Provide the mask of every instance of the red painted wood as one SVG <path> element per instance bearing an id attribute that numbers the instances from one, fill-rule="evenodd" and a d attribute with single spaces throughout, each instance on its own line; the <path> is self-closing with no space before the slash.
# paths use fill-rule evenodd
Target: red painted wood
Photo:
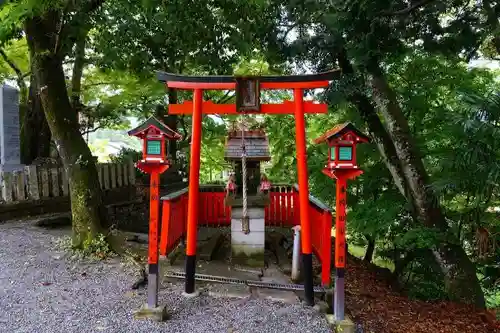
<path id="1" fill-rule="evenodd" d="M 335 268 L 345 268 L 346 257 L 345 248 L 346 215 L 347 183 L 346 179 L 343 177 L 337 178 L 336 203 L 336 221 L 335 228 L 336 226 L 335 235 Z"/>
<path id="2" fill-rule="evenodd" d="M 221 83 L 196 82 L 186 82 L 170 81 L 165 84 L 169 88 L 173 88 L 191 90 L 195 89 L 210 90 L 233 90 L 237 87 L 235 82 Z"/>
<path id="3" fill-rule="evenodd" d="M 150 176 L 150 207 L 149 230 L 149 236 L 148 259 L 148 264 L 158 264 L 158 252 L 159 222 L 160 224 L 159 217 L 160 202 L 159 195 L 159 181 L 160 173 L 157 171 L 153 171 Z"/>
<path id="4" fill-rule="evenodd" d="M 318 208 L 309 202 L 307 209 L 312 226 L 311 243 L 313 252 L 322 264 L 322 284 L 326 286 L 330 284 L 331 240 L 332 213 Z M 163 201 L 163 214 L 160 247 L 160 254 L 165 255 L 174 249 L 182 237 L 186 234 L 188 193 L 186 193 L 172 201 Z M 295 225 L 300 225 L 298 192 L 289 187 L 282 187 L 270 193 L 271 202 L 269 206 L 265 208 L 265 226 L 272 226 L 281 225 L 287 227 L 291 227 Z M 231 208 L 224 205 L 225 197 L 225 192 L 199 192 L 199 226 L 217 227 L 230 225 Z"/>
<path id="5" fill-rule="evenodd" d="M 261 108 L 259 112 L 246 112 L 249 114 L 293 114 L 294 110 L 293 101 L 286 100 L 282 103 L 278 104 L 261 104 Z M 239 114 L 235 104 L 216 104 L 211 101 L 205 101 L 202 105 L 202 114 Z M 169 113 L 180 115 L 192 114 L 193 110 L 193 101 L 186 101 L 182 104 L 173 104 L 169 105 Z M 324 114 L 329 110 L 326 104 L 313 103 L 312 101 L 304 101 L 304 113 L 311 114 Z"/>
<path id="6" fill-rule="evenodd" d="M 199 217 L 199 184 L 200 162 L 201 143 L 202 131 L 202 115 L 203 91 L 199 89 L 194 89 L 194 101 L 192 110 L 193 114 L 192 121 L 192 133 L 190 155 L 189 182 L 189 188 L 188 195 L 189 197 L 188 206 L 186 255 L 191 256 L 196 255 L 197 243 L 198 215 Z"/>
<path id="7" fill-rule="evenodd" d="M 288 222 L 286 214 L 287 194 L 286 192 L 281 192 L 280 195 L 280 226 L 284 226 L 282 225 L 286 222 Z"/>
<path id="8" fill-rule="evenodd" d="M 264 82 L 260 83 L 260 89 L 274 89 L 278 90 L 295 89 L 308 89 L 325 88 L 329 86 L 329 81 L 312 81 L 308 82 Z"/>
<path id="9" fill-rule="evenodd" d="M 162 206 L 162 222 L 161 226 L 160 247 L 160 254 L 164 256 L 167 254 L 168 240 L 169 231 L 170 225 L 171 202 L 169 201 L 163 201 Z"/>
<path id="10" fill-rule="evenodd" d="M 230 207 L 226 207 L 224 203 L 225 199 L 225 192 L 200 192 L 200 199 L 199 224 L 209 227 L 225 226 L 230 224 Z"/>
<path id="11" fill-rule="evenodd" d="M 321 259 L 322 265 L 322 271 L 321 278 L 323 286 L 327 286 L 330 284 L 331 268 L 331 238 L 332 220 L 332 216 L 331 212 L 323 211 L 323 217 L 322 222 L 323 222 L 322 241 Z"/>
<path id="12" fill-rule="evenodd" d="M 182 195 L 182 196 L 171 201 L 164 200 L 162 210 L 162 225 L 160 245 L 160 255 L 168 255 L 175 247 L 186 233 L 187 216 L 186 212 L 187 208 L 187 194 Z"/>
<path id="13" fill-rule="evenodd" d="M 220 83 L 210 82 L 189 82 L 169 81 L 165 84 L 169 88 L 173 88 L 191 90 L 195 89 L 210 90 L 235 90 L 236 86 L 236 82 L 224 82 Z M 260 82 L 260 89 L 275 89 L 279 90 L 294 89 L 300 88 L 301 89 L 306 89 L 325 88 L 329 86 L 329 81 L 323 81 L 295 82 Z"/>

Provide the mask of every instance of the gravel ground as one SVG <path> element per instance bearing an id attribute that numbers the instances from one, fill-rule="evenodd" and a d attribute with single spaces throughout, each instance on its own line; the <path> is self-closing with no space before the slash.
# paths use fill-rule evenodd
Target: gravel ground
<path id="1" fill-rule="evenodd" d="M 203 296 L 193 299 L 186 299 L 180 295 L 184 284 L 178 283 L 165 286 L 160 292 L 160 303 L 166 304 L 171 316 L 169 321 L 161 323 L 133 319 L 133 311 L 139 308 L 146 298 L 144 291 L 132 292 L 130 287 L 136 279 L 132 268 L 114 259 L 96 263 L 70 260 L 64 253 L 57 249 L 56 240 L 69 232 L 68 230 L 40 229 L 26 222 L 0 224 L 0 332 L 56 333 L 61 332 L 122 332 L 188 332 L 192 333 L 225 332 L 239 333 L 250 332 L 278 332 L 283 333 L 304 332 L 330 332 L 326 320 L 312 309 L 301 305 L 293 305 L 256 299 L 219 299 Z"/>

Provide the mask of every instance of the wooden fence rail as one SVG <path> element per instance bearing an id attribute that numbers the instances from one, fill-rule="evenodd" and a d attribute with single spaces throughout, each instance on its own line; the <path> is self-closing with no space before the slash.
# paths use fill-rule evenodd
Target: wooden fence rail
<path id="1" fill-rule="evenodd" d="M 25 201 L 36 200 L 58 197 L 63 197 L 69 195 L 69 187 L 68 178 L 63 167 L 55 167 L 30 165 L 24 167 L 24 170 L 12 172 L 1 172 L 0 177 L 0 203 L 17 203 Z M 98 175 L 101 189 L 106 190 L 123 187 L 135 184 L 135 168 L 133 162 L 120 164 L 108 163 L 97 164 Z"/>

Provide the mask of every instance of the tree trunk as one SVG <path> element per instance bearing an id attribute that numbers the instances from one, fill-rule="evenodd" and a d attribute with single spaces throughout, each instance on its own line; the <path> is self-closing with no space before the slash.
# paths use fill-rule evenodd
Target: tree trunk
<path id="1" fill-rule="evenodd" d="M 372 77 L 372 86 L 376 101 L 382 110 L 387 129 L 381 121 L 368 97 L 356 91 L 347 97 L 357 108 L 369 128 L 370 133 L 381 154 L 388 169 L 391 173 L 397 187 L 408 202 L 414 219 L 422 222 L 425 226 L 434 227 L 445 233 L 448 228 L 437 199 L 429 189 L 428 177 L 411 135 L 407 121 L 402 112 L 378 64 L 371 64 L 370 70 Z M 481 309 L 485 307 L 484 295 L 478 281 L 475 268 L 461 246 L 454 242 L 442 243 L 433 251 L 434 257 L 444 275 L 446 289 L 450 298 L 464 303 L 473 304 Z M 344 74 L 354 74 L 354 69 L 347 57 L 346 49 L 342 49 L 336 56 Z"/>
<path id="2" fill-rule="evenodd" d="M 368 70 L 371 75 L 371 83 L 374 97 L 381 111 L 387 131 L 392 141 L 410 194 L 413 199 L 414 212 L 418 220 L 427 227 L 439 229 L 443 234 L 448 232 L 448 226 L 436 196 L 430 188 L 428 176 L 406 119 L 397 101 L 394 93 L 387 81 L 378 63 L 374 62 L 368 66 Z M 433 249 L 434 257 L 440 266 L 445 278 L 445 287 L 450 298 L 465 303 L 469 303 L 481 308 L 485 307 L 484 295 L 476 275 L 476 268 L 458 243 L 452 240 L 447 242 L 442 242 Z"/>
<path id="3" fill-rule="evenodd" d="M 177 132 L 177 126 L 178 116 L 176 115 L 172 115 L 168 114 L 170 115 L 166 115 L 166 120 L 165 118 L 166 125 L 172 129 L 172 130 Z M 177 142 L 175 141 L 170 141 L 169 143 L 168 154 L 172 157 L 172 161 L 176 161 L 177 147 Z M 168 94 L 169 104 L 177 104 L 178 102 L 178 95 L 176 90 L 174 89 L 168 89 Z"/>
<path id="4" fill-rule="evenodd" d="M 24 164 L 30 164 L 37 158 L 43 158 L 50 157 L 51 139 L 51 133 L 43 109 L 40 97 L 38 93 L 35 75 L 31 73 L 29 90 L 27 104 L 23 106 L 25 108 L 24 113 L 21 119 L 21 162 Z"/>
<path id="5" fill-rule="evenodd" d="M 76 112 L 71 106 L 66 84 L 61 55 L 57 53 L 57 44 L 65 41 L 59 41 L 59 32 L 58 25 L 61 21 L 58 11 L 50 10 L 43 15 L 27 19 L 25 23 L 25 29 L 29 48 L 33 55 L 33 64 L 38 90 L 49 127 L 69 178 L 71 205 L 73 224 L 73 245 L 78 248 L 84 248 L 98 233 L 102 232 L 102 223 L 104 219 L 104 213 L 101 194 L 95 161 L 79 130 L 79 125 Z"/>
<path id="6" fill-rule="evenodd" d="M 368 244 L 365 255 L 363 259 L 366 262 L 370 262 L 372 261 L 375 249 L 375 240 L 374 238 L 369 236 L 365 236 L 368 242 Z"/>

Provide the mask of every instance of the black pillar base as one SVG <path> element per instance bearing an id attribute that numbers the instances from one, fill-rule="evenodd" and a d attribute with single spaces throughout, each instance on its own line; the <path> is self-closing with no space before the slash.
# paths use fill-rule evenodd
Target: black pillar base
<path id="1" fill-rule="evenodd" d="M 305 301 L 307 305 L 314 306 L 314 294 L 313 277 L 312 254 L 307 254 L 303 253 L 302 256 L 303 269 L 304 285 Z"/>
<path id="2" fill-rule="evenodd" d="M 194 293 L 195 291 L 195 271 L 196 259 L 196 255 L 187 255 L 185 261 L 185 293 L 190 294 Z"/>

